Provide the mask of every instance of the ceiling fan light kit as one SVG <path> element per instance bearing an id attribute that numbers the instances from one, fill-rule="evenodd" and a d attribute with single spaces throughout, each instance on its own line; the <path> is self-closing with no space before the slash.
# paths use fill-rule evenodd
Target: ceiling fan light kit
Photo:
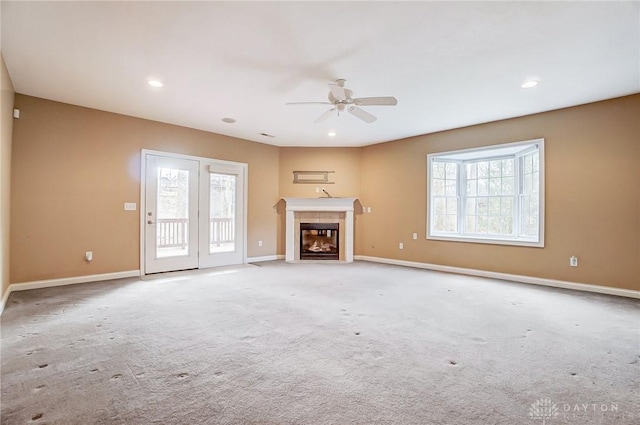
<path id="1" fill-rule="evenodd" d="M 377 97 L 354 98 L 352 90 L 344 88 L 346 80 L 342 79 L 338 79 L 335 83 L 329 83 L 328 102 L 294 102 L 288 103 L 285 105 L 317 104 L 330 105 L 334 106 L 322 114 L 313 122 L 320 123 L 328 119 L 335 111 L 339 115 L 346 110 L 348 112 L 366 123 L 373 123 L 378 118 L 358 106 L 393 106 L 397 105 L 397 99 L 391 96 Z"/>

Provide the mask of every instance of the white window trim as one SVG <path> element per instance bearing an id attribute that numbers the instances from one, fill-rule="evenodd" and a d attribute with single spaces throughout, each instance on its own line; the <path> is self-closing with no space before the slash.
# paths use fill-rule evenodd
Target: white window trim
<path id="1" fill-rule="evenodd" d="M 477 243 L 535 247 L 544 247 L 545 241 L 545 161 L 544 138 L 489 146 L 437 153 L 427 155 L 427 230 L 426 239 L 433 240 Z M 472 159 L 482 159 L 490 160 L 507 156 L 516 158 L 516 185 L 519 185 L 519 162 L 517 158 L 528 153 L 531 148 L 518 151 L 518 147 L 538 145 L 539 159 L 539 198 L 538 241 L 522 237 L 478 236 L 463 234 L 445 234 L 431 231 L 431 218 L 433 214 L 433 204 L 430 192 L 432 184 L 431 178 L 432 172 L 432 164 L 439 159 L 443 159 L 447 162 L 458 162 L 462 164 Z M 463 173 L 459 171 L 458 176 L 458 229 L 461 229 L 463 219 L 461 190 L 467 187 L 460 184 L 464 178 Z M 514 225 L 520 232 L 520 216 L 519 209 L 515 213 Z M 519 202 L 520 192 L 518 187 L 515 197 Z M 496 150 L 497 155 L 491 156 L 491 150 Z M 513 151 L 513 154 L 505 155 L 505 151 Z M 486 155 L 473 155 L 482 152 Z"/>

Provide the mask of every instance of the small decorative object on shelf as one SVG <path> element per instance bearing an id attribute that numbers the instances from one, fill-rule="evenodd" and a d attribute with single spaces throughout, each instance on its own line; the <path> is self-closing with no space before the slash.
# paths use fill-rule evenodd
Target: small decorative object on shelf
<path id="1" fill-rule="evenodd" d="M 293 171 L 294 178 L 293 183 L 296 184 L 334 184 L 335 182 L 329 181 L 329 174 L 335 171 Z"/>

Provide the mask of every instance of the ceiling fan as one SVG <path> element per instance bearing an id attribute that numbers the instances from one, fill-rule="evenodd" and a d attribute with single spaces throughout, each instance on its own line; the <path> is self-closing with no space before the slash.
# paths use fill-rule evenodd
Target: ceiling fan
<path id="1" fill-rule="evenodd" d="M 352 91 L 344 87 L 346 80 L 342 79 L 338 79 L 335 83 L 329 83 L 328 102 L 294 102 L 286 103 L 286 105 L 309 105 L 313 104 L 332 105 L 332 107 L 317 118 L 314 122 L 319 123 L 327 119 L 336 111 L 339 115 L 346 110 L 348 112 L 367 123 L 372 123 L 378 118 L 358 106 L 393 106 L 397 105 L 397 99 L 391 96 L 381 97 L 372 97 L 354 98 Z"/>

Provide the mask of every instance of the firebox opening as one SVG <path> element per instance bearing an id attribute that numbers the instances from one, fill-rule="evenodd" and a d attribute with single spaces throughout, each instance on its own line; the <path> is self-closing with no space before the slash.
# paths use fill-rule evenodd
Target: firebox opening
<path id="1" fill-rule="evenodd" d="M 300 259 L 333 260 L 339 260 L 339 223 L 300 223 Z"/>

